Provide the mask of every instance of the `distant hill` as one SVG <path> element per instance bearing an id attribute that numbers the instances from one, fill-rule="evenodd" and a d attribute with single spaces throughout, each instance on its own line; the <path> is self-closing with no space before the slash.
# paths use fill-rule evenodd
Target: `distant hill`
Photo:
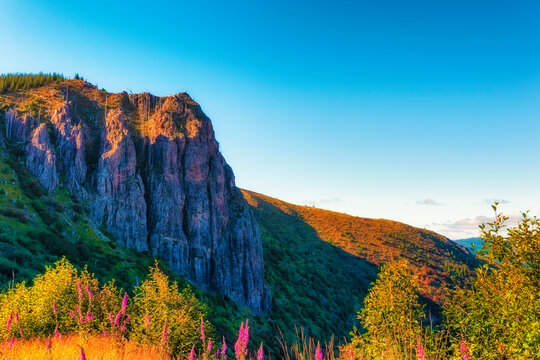
<path id="1" fill-rule="evenodd" d="M 460 245 L 467 248 L 467 249 L 471 250 L 473 249 L 472 245 L 475 244 L 475 247 L 478 248 L 481 246 L 482 242 L 482 238 L 478 237 L 470 237 L 472 238 L 467 238 L 455 240 L 453 241 Z"/>
<path id="2" fill-rule="evenodd" d="M 457 273 L 468 272 L 477 263 L 470 251 L 445 237 L 437 233 L 391 220 L 362 218 L 307 206 L 296 205 L 243 189 L 244 196 L 253 209 L 259 224 L 263 229 L 263 248 L 265 244 L 265 231 L 286 231 L 280 227 L 280 218 L 294 218 L 298 223 L 309 227 L 316 237 L 370 264 L 378 266 L 396 259 L 405 259 L 409 261 L 411 271 L 416 275 L 424 296 L 436 302 L 440 301 L 443 294 L 442 284 L 451 282 Z M 268 270 L 272 266 L 267 257 L 267 251 L 265 247 L 265 262 Z M 283 242 L 282 251 L 287 243 Z M 272 288 L 272 282 L 269 278 L 269 284 Z M 296 235 L 292 233 L 283 235 Z"/>

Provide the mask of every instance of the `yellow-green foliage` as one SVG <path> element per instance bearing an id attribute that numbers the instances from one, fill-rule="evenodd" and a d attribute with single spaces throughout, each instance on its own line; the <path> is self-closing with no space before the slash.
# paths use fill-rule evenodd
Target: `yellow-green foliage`
<path id="1" fill-rule="evenodd" d="M 149 277 L 136 289 L 133 301 L 116 287 L 113 282 L 100 286 L 98 280 L 86 270 L 78 272 L 65 258 L 46 268 L 45 273 L 36 277 L 30 286 L 23 282 L 0 295 L 0 323 L 6 325 L 0 327 L 0 338 L 9 341 L 13 339 L 57 336 L 77 333 L 86 336 L 104 333 L 119 339 L 130 339 L 164 348 L 172 355 L 186 355 L 193 345 L 201 348 L 200 333 L 201 320 L 205 321 L 207 337 L 211 335 L 211 328 L 206 319 L 206 306 L 196 298 L 191 290 L 187 288 L 180 292 L 176 283 L 170 283 L 168 277 L 156 266 L 152 268 Z M 129 305 L 123 310 L 122 305 L 124 297 Z M 149 322 L 145 322 L 147 314 Z M 165 328 L 167 336 L 163 336 Z M 120 319 L 115 323 L 114 318 Z"/>
<path id="2" fill-rule="evenodd" d="M 79 273 L 65 258 L 56 262 L 53 266 L 47 267 L 45 273 L 37 276 L 30 287 L 23 282 L 10 289 L 5 293 L 0 295 L 0 318 L 6 325 L 12 317 L 11 328 L 5 327 L 0 327 L 0 337 L 6 339 L 12 337 L 24 337 L 47 336 L 53 334 L 56 328 L 61 335 L 77 331 L 90 332 L 95 332 L 99 331 L 114 303 L 119 304 L 118 291 L 112 283 L 100 287 L 97 280 L 85 270 Z M 93 315 L 95 320 L 81 323 L 80 316 L 86 317 L 87 313 Z M 56 304 L 56 314 L 54 314 L 53 304 Z M 76 318 L 70 317 L 70 311 L 74 314 Z M 92 294 L 91 300 L 88 292 Z"/>
<path id="3" fill-rule="evenodd" d="M 355 339 L 364 355 L 371 358 L 380 359 L 387 358 L 389 354 L 399 354 L 405 357 L 409 357 L 414 355 L 418 339 L 422 333 L 421 321 L 424 316 L 423 308 L 418 301 L 418 286 L 409 273 L 406 263 L 401 262 L 383 266 L 377 280 L 365 299 L 365 306 L 358 316 L 366 332 L 363 340 Z"/>
<path id="4" fill-rule="evenodd" d="M 478 254 L 487 263 L 476 271 L 476 276 L 468 287 L 456 288 L 451 299 L 444 307 L 448 325 L 457 342 L 462 338 L 469 344 L 474 359 L 533 359 L 540 353 L 540 221 L 535 218 L 529 218 L 526 214 L 516 227 L 506 229 L 504 223 L 507 217 L 496 213 L 495 221 L 482 228 L 484 245 Z"/>
<path id="5" fill-rule="evenodd" d="M 140 286 L 135 288 L 134 306 L 132 311 L 134 316 L 133 327 L 133 336 L 141 342 L 158 344 L 162 342 L 171 353 L 183 355 L 187 355 L 191 350 L 193 346 L 201 347 L 203 343 L 200 338 L 200 321 L 206 317 L 207 311 L 206 305 L 197 299 L 189 286 L 180 292 L 176 282 L 170 282 L 168 277 L 159 269 L 157 264 L 151 269 L 148 277 Z M 211 326 L 206 320 L 204 327 L 206 336 L 211 335 Z M 166 330 L 166 336 L 163 335 Z"/>

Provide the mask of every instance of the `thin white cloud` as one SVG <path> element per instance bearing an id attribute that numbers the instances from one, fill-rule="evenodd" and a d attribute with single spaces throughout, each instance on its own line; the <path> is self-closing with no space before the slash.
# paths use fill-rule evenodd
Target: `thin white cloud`
<path id="1" fill-rule="evenodd" d="M 431 205 L 438 206 L 442 205 L 442 204 L 433 199 L 428 198 L 423 200 L 417 201 L 416 202 L 417 204 L 422 205 Z"/>
<path id="2" fill-rule="evenodd" d="M 498 199 L 492 198 L 494 199 L 484 199 L 484 202 L 490 205 L 495 204 L 493 203 L 498 202 L 500 204 L 509 204 L 510 202 L 509 200 L 503 199 Z"/>
<path id="3" fill-rule="evenodd" d="M 316 206 L 330 204 L 335 203 L 342 202 L 342 199 L 338 198 L 332 198 L 328 199 L 312 200 L 307 200 L 303 202 L 305 205 L 306 206 Z"/>

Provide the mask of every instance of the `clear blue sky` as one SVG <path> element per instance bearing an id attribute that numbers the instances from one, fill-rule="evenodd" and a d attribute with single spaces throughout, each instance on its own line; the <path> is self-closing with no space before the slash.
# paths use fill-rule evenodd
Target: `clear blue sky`
<path id="1" fill-rule="evenodd" d="M 223 153 L 235 172 L 239 186 L 300 204 L 308 204 L 361 216 L 389 218 L 438 231 L 452 238 L 475 236 L 477 223 L 492 215 L 488 203 L 494 199 L 504 200 L 501 208 L 510 215 L 528 209 L 540 215 L 540 3 L 536 1 L 220 1 L 42 1 L 15 0 L 0 2 L 0 72 L 60 72 L 72 77 L 76 72 L 110 91 L 148 91 L 162 96 L 187 90 L 212 119 Z"/>

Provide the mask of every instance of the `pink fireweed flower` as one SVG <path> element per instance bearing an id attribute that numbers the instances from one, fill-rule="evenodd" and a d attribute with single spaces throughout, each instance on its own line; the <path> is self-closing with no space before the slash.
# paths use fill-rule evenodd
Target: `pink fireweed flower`
<path id="1" fill-rule="evenodd" d="M 223 341 L 221 349 L 221 356 L 225 356 L 227 348 L 227 345 L 225 340 L 223 336 Z"/>
<path id="2" fill-rule="evenodd" d="M 80 280 L 77 282 L 77 286 L 78 296 L 79 300 L 82 300 L 83 296 L 83 293 L 81 285 Z"/>
<path id="3" fill-rule="evenodd" d="M 124 333 L 125 329 L 126 331 L 127 324 L 124 323 L 121 327 L 120 330 L 121 333 Z"/>
<path id="4" fill-rule="evenodd" d="M 75 318 L 75 316 L 73 310 L 70 310 L 70 316 L 71 318 Z"/>
<path id="5" fill-rule="evenodd" d="M 55 336 L 59 338 L 61 337 L 61 335 L 58 330 L 58 325 L 56 325 L 54 332 Z"/>
<path id="6" fill-rule="evenodd" d="M 109 320 L 111 324 L 114 323 L 114 319 L 112 313 L 109 313 Z"/>
<path id="7" fill-rule="evenodd" d="M 239 330 L 238 338 L 235 344 L 235 351 L 237 359 L 244 359 L 247 354 L 247 347 L 249 339 L 249 329 L 248 320 L 246 320 L 246 322 L 245 327 L 243 321 Z"/>
<path id="8" fill-rule="evenodd" d="M 89 322 L 94 320 L 94 315 L 90 313 L 87 313 L 86 317 L 86 321 Z"/>
<path id="9" fill-rule="evenodd" d="M 202 318 L 201 317 L 201 321 L 200 328 L 201 335 L 200 339 L 204 341 L 205 337 L 204 328 L 204 323 Z"/>
<path id="10" fill-rule="evenodd" d="M 53 313 L 56 317 L 57 313 L 58 315 L 56 303 L 53 299 Z"/>
<path id="11" fill-rule="evenodd" d="M 426 360 L 425 352 L 421 342 L 422 341 L 418 340 L 417 345 L 417 359 L 420 360 Z"/>
<path id="12" fill-rule="evenodd" d="M 13 319 L 13 310 L 10 314 L 10 317 L 8 318 L 7 325 L 7 331 L 10 331 Z"/>
<path id="13" fill-rule="evenodd" d="M 122 301 L 121 310 L 120 310 L 123 315 L 125 315 L 126 311 L 126 310 L 128 299 L 127 293 L 125 293 Z"/>
<path id="14" fill-rule="evenodd" d="M 144 319 L 144 326 L 147 327 L 150 323 L 150 317 L 147 313 Z"/>
<path id="15" fill-rule="evenodd" d="M 167 319 L 165 319 L 164 325 L 162 333 L 162 341 L 161 339 L 162 344 L 165 344 L 167 341 L 168 330 L 167 327 Z"/>
<path id="16" fill-rule="evenodd" d="M 210 339 L 207 346 L 207 353 L 210 354 L 212 350 L 212 342 Z"/>
<path id="17" fill-rule="evenodd" d="M 348 352 L 349 360 L 354 360 L 354 355 L 352 349 L 349 349 Z"/>
<path id="18" fill-rule="evenodd" d="M 80 353 L 80 360 L 87 360 L 84 350 L 81 346 L 80 348 L 81 352 Z"/>
<path id="19" fill-rule="evenodd" d="M 257 356 L 257 360 L 264 360 L 264 352 L 262 342 L 259 349 L 258 348 Z"/>
<path id="20" fill-rule="evenodd" d="M 318 343 L 316 348 L 315 355 L 315 359 L 318 360 L 323 360 L 324 356 L 320 347 L 320 343 Z"/>
<path id="21" fill-rule="evenodd" d="M 12 338 L 8 345 L 10 350 L 11 350 L 14 344 L 14 342 L 15 340 L 13 335 Z"/>
<path id="22" fill-rule="evenodd" d="M 90 288 L 88 282 L 86 285 L 86 290 L 89 300 L 92 301 L 93 299 L 93 294 Z"/>
<path id="23" fill-rule="evenodd" d="M 50 354 L 52 350 L 52 340 L 50 336 L 49 336 L 45 345 L 47 350 L 49 353 Z"/>
<path id="24" fill-rule="evenodd" d="M 77 305 L 76 310 L 79 315 L 82 316 L 82 312 L 80 307 L 81 306 Z"/>
<path id="25" fill-rule="evenodd" d="M 461 356 L 463 360 L 473 360 L 466 343 L 463 339 L 460 343 L 460 350 Z"/>
<path id="26" fill-rule="evenodd" d="M 194 360 L 195 358 L 195 351 L 194 346 L 193 346 L 189 355 L 188 356 L 188 360 Z"/>
<path id="27" fill-rule="evenodd" d="M 116 316 L 114 320 L 114 325 L 116 326 L 120 326 L 119 323 L 120 319 L 122 315 L 122 310 L 120 310 Z"/>
<path id="28" fill-rule="evenodd" d="M 19 315 L 17 311 L 15 314 L 15 320 L 18 324 L 19 320 Z"/>
<path id="29" fill-rule="evenodd" d="M 102 333 L 104 337 L 108 337 L 108 334 L 104 328 L 102 331 Z"/>

